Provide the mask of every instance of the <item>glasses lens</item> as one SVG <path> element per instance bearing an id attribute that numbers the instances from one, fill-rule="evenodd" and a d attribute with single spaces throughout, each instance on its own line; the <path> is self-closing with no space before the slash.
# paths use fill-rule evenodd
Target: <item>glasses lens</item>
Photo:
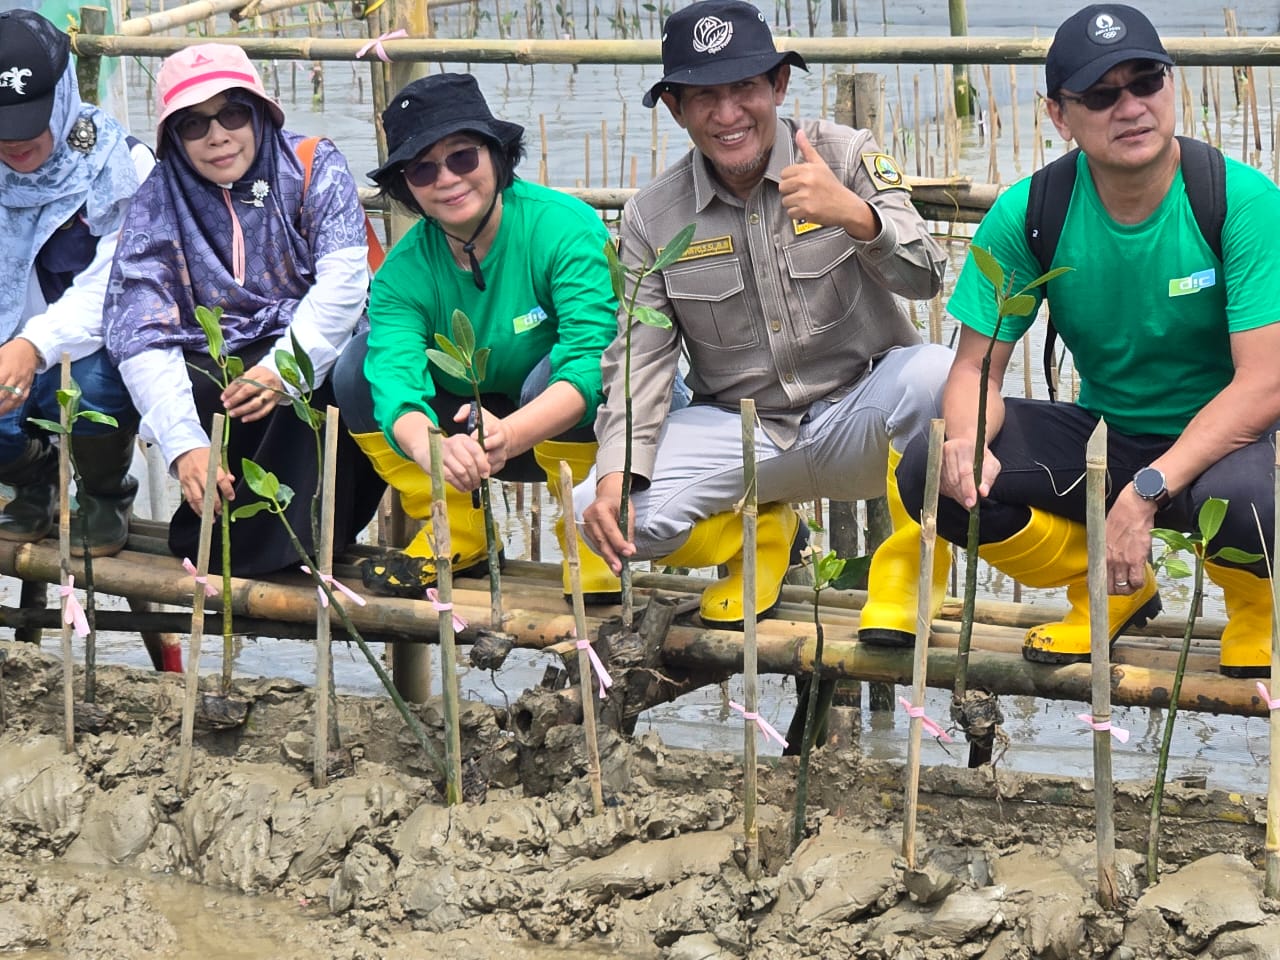
<path id="1" fill-rule="evenodd" d="M 208 131 L 212 117 L 189 111 L 182 114 L 175 122 L 175 128 L 179 136 L 184 140 L 190 141 L 199 139 L 205 136 Z"/>
<path id="2" fill-rule="evenodd" d="M 452 152 L 444 158 L 443 163 L 454 176 L 462 176 L 470 173 L 477 169 L 479 161 L 478 156 L 479 146 L 471 146 Z M 424 160 L 411 162 L 404 167 L 404 176 L 411 185 L 421 187 L 429 186 L 435 182 L 439 174 L 440 164 L 435 161 Z"/>
<path id="3" fill-rule="evenodd" d="M 235 103 L 226 103 L 215 115 L 205 115 L 192 110 L 183 113 L 176 121 L 175 125 L 178 135 L 184 140 L 190 141 L 200 139 L 207 135 L 212 122 L 215 118 L 223 129 L 229 131 L 237 130 L 245 126 L 252 117 L 252 108 L 245 104 Z"/>
<path id="4" fill-rule="evenodd" d="M 1101 111 L 1111 108 L 1118 101 L 1122 91 L 1127 90 L 1136 98 L 1146 98 L 1160 91 L 1164 86 L 1166 72 L 1162 71 L 1141 75 L 1122 86 L 1107 86 L 1095 88 L 1086 92 L 1076 99 L 1090 111 Z"/>
<path id="5" fill-rule="evenodd" d="M 216 115 L 217 122 L 226 130 L 230 131 L 242 128 L 249 122 L 253 115 L 251 107 L 246 104 L 234 103 L 227 103 Z"/>

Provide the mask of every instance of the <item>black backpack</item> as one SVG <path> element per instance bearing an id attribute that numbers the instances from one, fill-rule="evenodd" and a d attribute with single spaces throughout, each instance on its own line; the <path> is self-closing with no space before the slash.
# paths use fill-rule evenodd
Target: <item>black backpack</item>
<path id="1" fill-rule="evenodd" d="M 1032 175 L 1025 219 L 1025 234 L 1028 247 L 1040 265 L 1042 273 L 1049 271 L 1064 224 L 1075 183 L 1078 147 L 1041 168 Z M 1225 160 L 1220 150 L 1203 141 L 1179 136 L 1181 168 L 1187 195 L 1194 217 L 1203 237 L 1219 261 L 1223 260 L 1222 231 L 1226 216 Z M 1050 402 L 1056 400 L 1056 387 L 1054 354 L 1057 336 L 1050 311 L 1046 329 L 1043 361 Z"/>

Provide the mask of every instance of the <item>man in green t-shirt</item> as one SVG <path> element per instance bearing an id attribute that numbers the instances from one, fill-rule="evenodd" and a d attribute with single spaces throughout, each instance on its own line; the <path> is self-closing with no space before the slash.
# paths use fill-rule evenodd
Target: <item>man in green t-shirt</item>
<path id="1" fill-rule="evenodd" d="M 1201 505 L 1212 496 L 1231 504 L 1210 553 L 1226 546 L 1266 556 L 1272 552 L 1274 433 L 1280 414 L 1280 276 L 1270 267 L 1268 233 L 1280 219 L 1280 190 L 1257 170 L 1226 159 L 1226 210 L 1220 260 L 1198 228 L 1183 182 L 1170 60 L 1151 22 L 1133 7 L 1109 3 L 1084 7 L 1059 27 L 1046 60 L 1047 112 L 1061 136 L 1079 144 L 1075 184 L 1052 265 L 1072 268 L 1041 288 L 1081 381 L 1074 404 L 998 397 L 1015 342 L 1030 328 L 1036 311 L 995 328 L 992 285 L 970 259 L 947 308 L 964 325 L 943 400 L 946 429 L 938 523 L 941 535 L 958 543 L 966 537 L 967 511 L 981 495 L 980 556 L 1030 587 L 1066 586 L 1071 610 L 1062 622 L 1035 627 L 1027 633 L 1023 654 L 1032 661 L 1060 663 L 1089 659 L 1084 448 L 1100 417 L 1108 422 L 1107 565 L 1110 639 L 1155 615 L 1162 607 L 1149 558 L 1153 527 L 1193 529 Z M 1223 589 L 1229 622 L 1222 639 L 1221 671 L 1231 677 L 1259 676 L 1269 672 L 1272 610 L 1267 561 L 1233 562 L 1219 557 L 1206 571 Z M 991 252 L 1017 286 L 1043 272 L 1027 242 L 1028 179 L 1004 193 L 978 229 L 973 243 Z M 922 496 L 926 444 L 916 440 L 906 452 L 898 474 L 905 503 L 918 517 Z M 982 478 L 976 488 L 973 475 L 979 388 L 990 394 Z M 988 382 L 982 384 L 981 363 L 995 335 Z"/>

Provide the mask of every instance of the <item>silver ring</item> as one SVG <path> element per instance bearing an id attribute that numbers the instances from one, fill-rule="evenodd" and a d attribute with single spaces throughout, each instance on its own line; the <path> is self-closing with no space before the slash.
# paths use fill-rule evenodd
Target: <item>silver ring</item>
<path id="1" fill-rule="evenodd" d="M 1125 587 L 1129 586 L 1129 581 L 1125 580 L 1115 580 L 1115 586 L 1120 587 Z"/>
<path id="2" fill-rule="evenodd" d="M 20 386 L 16 386 L 12 388 L 12 389 L 15 396 L 20 397 L 24 395 L 24 389 Z"/>

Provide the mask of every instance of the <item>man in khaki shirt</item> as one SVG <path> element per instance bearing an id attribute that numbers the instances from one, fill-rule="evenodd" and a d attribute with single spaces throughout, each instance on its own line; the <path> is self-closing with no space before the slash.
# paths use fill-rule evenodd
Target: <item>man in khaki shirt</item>
<path id="1" fill-rule="evenodd" d="M 703 592 L 700 616 L 710 625 L 732 629 L 742 624 L 741 521 L 732 509 L 743 493 L 738 401 L 753 397 L 761 420 L 756 439 L 759 464 L 758 614 L 771 612 L 801 534 L 791 503 L 823 496 L 845 501 L 880 496 L 888 489 L 895 531 L 874 556 L 861 635 L 907 643 L 914 636 L 920 529 L 903 511 L 892 473 L 902 448 L 935 415 L 951 352 L 923 344 L 894 296 L 928 299 L 940 290 L 946 259 L 912 205 L 899 167 L 865 132 L 826 122 L 779 119 L 792 65 L 807 69 L 798 53 L 778 53 L 763 14 L 743 0 L 701 0 L 670 15 L 663 30 L 664 77 L 643 98 L 649 108 L 661 99 L 695 147 L 633 198 L 622 213 L 621 256 L 629 264 L 648 263 L 686 224 L 697 223 L 694 241 L 678 262 L 644 280 L 637 301 L 672 318 L 672 329 L 632 326 L 633 527 L 624 534 L 618 523 L 625 445 L 623 336 L 617 337 L 603 357 L 605 400 L 597 415 L 597 468 L 574 494 L 586 538 L 616 571 L 621 557 L 662 558 L 666 564 L 693 567 L 727 565 L 730 574 Z M 692 406 L 666 414 L 681 351 L 688 359 Z M 940 604 L 950 554 L 941 550 L 935 572 L 935 603 Z"/>

